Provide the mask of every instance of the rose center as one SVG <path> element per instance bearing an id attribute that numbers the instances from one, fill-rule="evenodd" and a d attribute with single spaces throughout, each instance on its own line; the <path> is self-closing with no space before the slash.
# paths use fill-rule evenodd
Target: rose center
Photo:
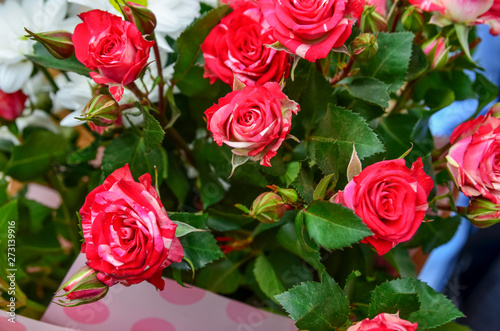
<path id="1" fill-rule="evenodd" d="M 127 240 L 132 239 L 134 234 L 134 230 L 132 228 L 128 227 L 122 227 L 119 231 L 119 235 L 121 239 Z"/>

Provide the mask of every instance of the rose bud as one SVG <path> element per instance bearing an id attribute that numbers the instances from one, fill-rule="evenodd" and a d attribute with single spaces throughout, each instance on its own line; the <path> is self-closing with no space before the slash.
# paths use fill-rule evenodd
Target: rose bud
<path id="1" fill-rule="evenodd" d="M 13 93 L 6 93 L 0 90 L 0 118 L 9 121 L 13 121 L 22 114 L 25 107 L 25 103 L 27 99 L 27 97 L 21 90 Z"/>
<path id="2" fill-rule="evenodd" d="M 278 195 L 274 193 L 270 192 L 266 192 L 259 195 L 254 201 L 251 208 L 249 216 L 251 216 L 261 222 L 269 224 L 274 223 L 278 221 L 283 217 L 286 211 L 286 207 L 284 202 L 282 198 Z"/>
<path id="3" fill-rule="evenodd" d="M 493 203 L 486 199 L 481 198 L 473 199 L 467 210 L 468 218 L 473 225 L 480 228 L 485 228 L 500 222 L 500 205 Z"/>
<path id="4" fill-rule="evenodd" d="M 424 18 L 423 15 L 417 8 L 413 6 L 410 6 L 403 12 L 401 20 L 403 27 L 407 30 L 415 33 L 421 31 L 425 24 Z"/>
<path id="5" fill-rule="evenodd" d="M 156 18 L 152 11 L 141 5 L 131 2 L 125 2 L 125 4 L 119 4 L 124 13 L 126 17 L 130 22 L 134 23 L 137 28 L 141 33 L 145 35 L 149 35 L 153 33 L 156 26 L 157 22 Z"/>
<path id="6" fill-rule="evenodd" d="M 273 187 L 276 191 L 283 199 L 286 203 L 290 203 L 292 204 L 298 201 L 298 196 L 297 192 L 293 189 L 285 189 L 278 187 L 274 185 Z"/>
<path id="7" fill-rule="evenodd" d="M 96 125 L 104 127 L 109 126 L 116 122 L 120 114 L 120 108 L 117 102 L 110 96 L 102 94 L 99 94 L 90 100 L 87 104 L 82 112 L 83 118 L 79 119 L 90 121 Z"/>
<path id="8" fill-rule="evenodd" d="M 353 50 L 353 54 L 358 58 L 362 60 L 368 60 L 375 56 L 378 50 L 378 44 L 374 35 L 369 33 L 362 33 L 353 40 L 351 45 Z"/>
<path id="9" fill-rule="evenodd" d="M 62 289 L 66 292 L 58 297 L 65 297 L 68 301 L 59 300 L 61 306 L 71 307 L 94 302 L 100 300 L 107 294 L 109 287 L 107 286 L 97 279 L 97 272 L 86 265 L 80 269 L 65 283 L 61 287 L 57 292 L 58 292 Z"/>
<path id="10" fill-rule="evenodd" d="M 29 30 L 25 28 L 31 38 L 41 43 L 47 50 L 51 55 L 58 59 L 66 59 L 74 54 L 74 46 L 72 40 L 72 34 L 67 31 L 54 31 L 38 33 L 34 33 Z"/>
<path id="11" fill-rule="evenodd" d="M 386 18 L 377 11 L 375 6 L 365 6 L 363 13 L 360 19 L 360 30 L 363 32 L 370 32 L 374 33 L 388 30 L 387 29 L 387 22 Z"/>
<path id="12" fill-rule="evenodd" d="M 394 314 L 382 313 L 373 318 L 371 320 L 367 318 L 361 321 L 356 323 L 348 328 L 347 331 L 364 331 L 387 330 L 410 331 L 416 331 L 418 327 L 418 323 L 412 323 L 406 320 L 400 318 L 398 313 Z"/>
<path id="13" fill-rule="evenodd" d="M 447 64 L 449 56 L 449 51 L 451 47 L 446 48 L 446 40 L 442 36 L 438 38 L 434 38 L 426 42 L 422 45 L 423 51 L 427 56 L 431 65 L 431 69 L 438 69 L 442 67 Z"/>

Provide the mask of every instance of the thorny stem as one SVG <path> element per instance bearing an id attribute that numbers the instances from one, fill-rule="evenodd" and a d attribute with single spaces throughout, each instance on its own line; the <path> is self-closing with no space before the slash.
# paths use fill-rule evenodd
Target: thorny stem
<path id="1" fill-rule="evenodd" d="M 188 145 L 180 135 L 173 127 L 170 127 L 165 130 L 166 137 L 172 141 L 181 149 L 182 149 L 188 162 L 189 163 L 194 166 L 195 162 L 194 156 L 191 150 Z M 149 101 L 145 95 L 137 86 L 134 81 L 126 86 L 136 95 L 142 104 L 145 100 L 148 105 Z M 168 121 L 164 111 L 157 114 L 153 114 L 163 128 L 167 127 Z"/>
<path id="2" fill-rule="evenodd" d="M 332 86 L 336 84 L 348 76 L 353 66 L 355 61 L 355 57 L 353 56 L 351 56 L 345 68 L 343 69 L 341 74 L 339 75 L 335 75 L 330 82 L 330 83 Z"/>
<path id="3" fill-rule="evenodd" d="M 159 98 L 159 102 L 158 106 L 159 108 L 160 114 L 164 114 L 165 113 L 164 98 L 164 86 L 165 84 L 163 76 L 161 61 L 161 59 L 158 46 L 155 35 L 153 33 L 153 38 L 155 42 L 153 46 L 154 54 L 156 59 L 156 63 L 158 74 L 160 78 L 160 80 L 158 84 Z"/>

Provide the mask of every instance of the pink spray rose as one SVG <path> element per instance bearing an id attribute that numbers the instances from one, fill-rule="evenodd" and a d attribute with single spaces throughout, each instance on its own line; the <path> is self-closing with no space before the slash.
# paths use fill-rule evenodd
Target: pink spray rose
<path id="1" fill-rule="evenodd" d="M 234 1 L 231 5 L 235 10 L 223 18 L 219 24 L 213 28 L 201 46 L 205 60 L 205 77 L 210 79 L 212 83 L 219 79 L 228 84 L 232 84 L 235 76 L 242 82 L 247 85 L 257 84 L 261 85 L 269 81 L 279 82 L 282 77 L 287 77 L 290 69 L 289 56 L 285 51 L 279 51 L 265 46 L 276 42 L 272 30 L 266 22 L 257 4 L 252 1 Z"/>
<path id="2" fill-rule="evenodd" d="M 138 182 L 134 181 L 128 165 L 116 170 L 100 185 L 89 193 L 80 211 L 84 241 L 81 251 L 86 254 L 88 266 L 97 271 L 97 278 L 109 287 L 118 282 L 127 285 L 148 281 L 162 291 L 165 284 L 162 278 L 162 270 L 174 262 L 180 262 L 183 258 L 183 250 L 179 241 L 175 236 L 176 225 L 169 218 L 152 183 L 151 176 L 147 174 L 142 175 Z"/>
<path id="3" fill-rule="evenodd" d="M 490 32 L 496 36 L 500 31 L 500 0 L 409 0 L 410 3 L 424 11 L 429 12 L 436 12 L 453 22 L 458 23 L 462 23 L 470 25 L 481 24 L 487 24 L 491 27 Z"/>
<path id="4" fill-rule="evenodd" d="M 400 318 L 398 313 L 394 314 L 382 313 L 375 317 L 371 320 L 367 318 L 353 325 L 346 330 L 349 331 L 416 331 L 418 327 L 418 323 L 412 323 L 406 320 Z"/>
<path id="5" fill-rule="evenodd" d="M 347 184 L 343 192 L 339 192 L 331 201 L 341 203 L 354 211 L 374 234 L 361 241 L 372 245 L 379 255 L 383 255 L 399 243 L 410 240 L 421 224 L 428 208 L 427 198 L 434 184 L 432 179 L 424 172 L 422 162 L 420 158 L 412 164 L 412 168 L 408 169 L 403 159 L 382 161 L 369 166 L 364 169 Z"/>
<path id="6" fill-rule="evenodd" d="M 422 45 L 423 51 L 429 59 L 430 65 L 432 69 L 440 68 L 446 64 L 448 60 L 449 50 L 446 46 L 446 38 L 440 37 L 435 39 L 431 39 Z"/>
<path id="7" fill-rule="evenodd" d="M 93 10 L 79 15 L 83 22 L 77 25 L 72 38 L 75 48 L 75 54 L 78 60 L 91 70 L 97 70 L 98 72 L 90 72 L 91 76 L 96 83 L 108 85 L 110 92 L 118 102 L 121 98 L 124 90 L 124 86 L 136 80 L 143 69 L 147 64 L 150 49 L 155 42 L 145 40 L 134 24 L 130 23 L 115 15 L 99 10 Z"/>
<path id="8" fill-rule="evenodd" d="M 11 122 L 21 115 L 25 107 L 25 103 L 27 99 L 27 97 L 22 91 L 18 91 L 13 93 L 6 93 L 0 90 L 0 117 Z"/>
<path id="9" fill-rule="evenodd" d="M 496 204 L 500 204 L 500 117 L 500 104 L 495 104 L 488 112 L 485 116 L 480 116 L 475 119 L 466 122 L 458 126 L 452 133 L 450 139 L 451 147 L 447 156 L 448 168 L 453 177 L 455 182 L 465 195 L 471 197 L 477 197 L 481 196 Z"/>
<path id="10" fill-rule="evenodd" d="M 367 0 L 367 5 L 374 6 L 376 6 L 376 11 L 383 16 L 387 16 L 387 0 Z"/>
<path id="11" fill-rule="evenodd" d="M 216 143 L 220 146 L 224 143 L 233 148 L 232 152 L 237 155 L 248 156 L 255 161 L 260 160 L 260 165 L 271 167 L 270 159 L 276 155 L 277 151 L 290 132 L 292 121 L 292 114 L 297 114 L 300 108 L 296 102 L 290 100 L 282 93 L 279 83 L 269 82 L 261 86 L 247 86 L 240 90 L 236 90 L 228 94 L 204 112 L 207 118 L 207 129 L 211 132 Z"/>
<path id="12" fill-rule="evenodd" d="M 274 37 L 293 53 L 311 62 L 325 58 L 332 49 L 343 45 L 350 35 L 354 24 L 361 15 L 365 4 L 365 0 L 326 0 L 322 1 L 300 0 L 258 0 L 259 5 L 268 23 L 274 30 Z"/>

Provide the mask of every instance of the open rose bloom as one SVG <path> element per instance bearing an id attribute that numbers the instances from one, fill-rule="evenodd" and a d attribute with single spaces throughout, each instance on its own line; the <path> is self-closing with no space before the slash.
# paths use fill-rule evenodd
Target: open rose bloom
<path id="1" fill-rule="evenodd" d="M 367 318 L 355 324 L 347 329 L 347 331 L 416 331 L 418 327 L 418 323 L 412 323 L 406 320 L 400 318 L 398 313 L 394 314 L 382 313 L 371 319 L 371 320 Z"/>
<path id="2" fill-rule="evenodd" d="M 210 79 L 212 83 L 219 79 L 228 84 L 232 84 L 235 77 L 246 85 L 263 84 L 269 81 L 279 82 L 283 78 L 287 78 L 290 70 L 289 55 L 284 51 L 279 51 L 266 46 L 276 42 L 271 29 L 265 20 L 257 4 L 251 1 L 239 1 L 231 3 L 235 10 L 223 18 L 221 22 L 213 28 L 201 46 L 205 62 L 205 77 Z"/>
<path id="3" fill-rule="evenodd" d="M 383 255 L 399 243 L 410 240 L 420 226 L 428 208 L 427 198 L 434 184 L 433 180 L 424 172 L 422 162 L 420 158 L 408 169 L 403 159 L 382 161 L 366 167 L 360 174 L 352 179 L 346 186 L 343 192 L 336 196 L 335 202 L 341 203 L 355 212 L 375 235 L 367 237 L 362 241 L 372 245 L 379 255 Z"/>
<path id="4" fill-rule="evenodd" d="M 219 100 L 219 102 L 205 111 L 207 119 L 207 129 L 211 132 L 216 143 L 220 146 L 224 143 L 233 148 L 232 152 L 237 155 L 250 157 L 255 161 L 260 160 L 260 165 L 271 167 L 270 159 L 276 155 L 277 151 L 290 132 L 292 123 L 292 114 L 297 114 L 300 108 L 296 102 L 289 100 L 287 96 L 282 93 L 280 85 L 274 82 L 270 82 L 260 86 L 247 86 L 240 90 L 235 90 Z"/>
<path id="5" fill-rule="evenodd" d="M 409 0 L 410 3 L 424 11 L 429 12 L 436 12 L 442 17 L 456 23 L 462 23 L 470 25 L 481 24 L 486 24 L 490 25 L 490 33 L 497 35 L 500 33 L 500 29 L 499 25 L 500 19 L 500 0 Z"/>
<path id="6" fill-rule="evenodd" d="M 299 0 L 257 0 L 267 22 L 274 30 L 274 37 L 291 52 L 311 62 L 325 58 L 333 48 L 341 47 L 351 34 L 353 25 L 361 15 L 365 4 L 365 0 L 327 0 L 321 1 Z"/>
<path id="7" fill-rule="evenodd" d="M 143 69 L 147 64 L 150 49 L 153 45 L 154 41 L 146 41 L 134 24 L 122 20 L 122 18 L 104 11 L 94 10 L 78 15 L 84 22 L 76 26 L 72 39 L 75 46 L 75 54 L 78 60 L 91 70 L 97 70 L 98 72 L 90 72 L 91 76 L 96 83 L 108 85 L 110 92 L 117 102 L 121 99 L 124 91 L 124 86 L 136 80 Z"/>
<path id="8" fill-rule="evenodd" d="M 500 117 L 500 104 L 495 104 L 488 112 L 485 116 L 480 116 L 475 119 L 466 122 L 458 126 L 452 133 L 449 141 L 452 145 L 446 158 L 449 171 L 452 175 L 455 182 L 465 195 L 469 197 L 477 197 L 481 196 L 496 204 L 500 204 L 500 168 L 498 162 L 500 155 Z"/>
<path id="9" fill-rule="evenodd" d="M 176 225 L 169 218 L 152 183 L 150 174 L 141 175 L 138 182 L 134 181 L 128 165 L 116 170 L 99 186 L 89 193 L 80 211 L 84 241 L 81 252 L 86 254 L 88 266 L 98 272 L 97 277 L 100 281 L 109 286 L 119 283 L 127 285 L 148 281 L 161 290 L 165 287 L 162 277 L 162 270 L 174 262 L 180 262 L 183 258 L 183 250 L 179 241 L 175 236 Z"/>

